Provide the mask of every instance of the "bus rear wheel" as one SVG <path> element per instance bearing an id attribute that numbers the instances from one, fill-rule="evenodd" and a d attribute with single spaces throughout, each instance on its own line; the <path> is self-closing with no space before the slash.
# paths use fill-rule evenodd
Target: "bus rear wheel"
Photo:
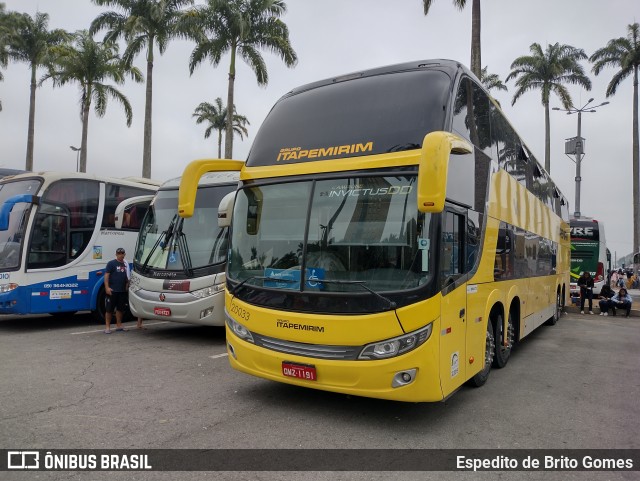
<path id="1" fill-rule="evenodd" d="M 558 321 L 560 318 L 562 311 L 563 307 L 562 302 L 562 298 L 560 293 L 558 290 L 556 297 L 556 303 L 554 313 L 552 317 L 544 324 L 549 325 L 555 325 Z"/>
<path id="2" fill-rule="evenodd" d="M 489 376 L 491 370 L 495 347 L 494 330 L 490 319 L 487 324 L 487 328 L 485 344 L 485 356 L 483 369 L 469 380 L 468 382 L 471 386 L 480 387 L 485 384 Z"/>
<path id="3" fill-rule="evenodd" d="M 493 367 L 500 368 L 505 367 L 509 359 L 514 342 L 514 334 L 515 330 L 513 322 L 513 316 L 511 312 L 509 314 L 506 336 L 503 332 L 503 320 L 502 315 L 498 315 L 496 319 L 496 332 L 495 355 L 493 361 Z"/>

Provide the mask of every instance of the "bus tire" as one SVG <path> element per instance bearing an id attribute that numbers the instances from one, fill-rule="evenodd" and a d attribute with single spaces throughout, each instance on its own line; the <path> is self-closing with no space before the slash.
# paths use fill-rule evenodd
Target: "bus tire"
<path id="1" fill-rule="evenodd" d="M 469 380 L 468 384 L 474 387 L 480 387 L 485 384 L 489 376 L 491 370 L 495 348 L 494 330 L 490 319 L 487 323 L 487 330 L 485 340 L 485 356 L 483 369 Z"/>
<path id="2" fill-rule="evenodd" d="M 106 303 L 106 295 L 104 287 L 101 287 L 97 295 L 96 304 L 96 310 L 92 311 L 92 315 L 95 321 L 99 323 L 105 323 Z"/>
<path id="3" fill-rule="evenodd" d="M 506 334 L 507 338 L 507 346 L 504 345 L 503 332 L 503 320 L 502 315 L 498 314 L 496 318 L 495 352 L 492 365 L 497 368 L 503 368 L 506 366 L 510 356 L 514 342 L 514 332 L 513 316 L 511 312 L 509 312 L 507 332 Z"/>
<path id="4" fill-rule="evenodd" d="M 558 290 L 556 297 L 556 303 L 554 313 L 552 317 L 544 323 L 548 325 L 552 326 L 556 324 L 560 318 L 562 311 L 563 308 L 561 295 L 559 291 Z"/>

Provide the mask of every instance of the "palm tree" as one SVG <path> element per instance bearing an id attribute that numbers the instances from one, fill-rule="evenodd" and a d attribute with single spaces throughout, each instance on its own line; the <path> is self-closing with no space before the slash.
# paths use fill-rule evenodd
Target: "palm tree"
<path id="1" fill-rule="evenodd" d="M 0 67 L 6 68 L 8 64 L 8 45 L 7 47 L 8 38 L 11 26 L 8 20 L 8 16 L 6 13 L 5 3 L 0 2 Z M 0 82 L 4 78 L 2 73 L 0 70 Z M 0 100 L 0 111 L 2 111 L 2 104 Z"/>
<path id="2" fill-rule="evenodd" d="M 49 14 L 37 12 L 34 19 L 27 14 L 15 14 L 12 18 L 16 22 L 15 29 L 8 34 L 6 52 L 10 60 L 26 62 L 30 66 L 31 72 L 28 130 L 26 161 L 26 170 L 33 171 L 34 134 L 36 89 L 37 85 L 36 75 L 38 67 L 47 67 L 50 63 L 50 52 L 51 48 L 61 44 L 69 39 L 69 34 L 65 30 L 57 29 L 50 31 L 48 29 Z"/>
<path id="3" fill-rule="evenodd" d="M 111 11 L 100 14 L 91 24 L 90 30 L 92 34 L 104 28 L 109 29 L 104 40 L 115 40 L 122 36 L 127 43 L 127 47 L 122 57 L 129 63 L 146 47 L 146 90 L 144 128 L 142 176 L 147 178 L 151 176 L 152 104 L 153 66 L 155 45 L 157 44 L 160 55 L 165 52 L 168 42 L 179 35 L 176 29 L 176 25 L 183 12 L 182 8 L 193 4 L 193 0 L 92 0 L 96 5 L 114 7 L 120 9 L 122 13 Z"/>
<path id="4" fill-rule="evenodd" d="M 634 223 L 633 254 L 640 252 L 640 193 L 639 178 L 640 174 L 639 147 L 638 94 L 638 73 L 640 66 L 640 26 L 637 22 L 627 26 L 628 33 L 626 38 L 622 37 L 610 40 L 606 46 L 598 50 L 590 57 L 590 61 L 594 63 L 593 72 L 597 75 L 606 67 L 619 68 L 608 85 L 606 92 L 607 97 L 615 95 L 618 87 L 626 78 L 633 74 L 633 138 L 632 142 L 633 182 L 633 210 Z"/>
<path id="5" fill-rule="evenodd" d="M 185 16 L 184 32 L 196 41 L 196 46 L 190 57 L 189 68 L 191 74 L 200 63 L 208 58 L 215 67 L 219 64 L 223 55 L 230 52 L 230 60 L 228 83 L 227 107 L 234 106 L 234 84 L 236 76 L 236 57 L 243 59 L 255 74 L 259 85 L 266 85 L 268 81 L 268 74 L 265 62 L 259 50 L 266 49 L 280 56 L 289 68 L 297 63 L 297 56 L 290 43 L 287 25 L 278 18 L 286 12 L 286 6 L 283 0 L 209 0 L 206 6 L 197 7 Z M 231 158 L 233 147 L 233 116 L 226 116 L 225 158 Z"/>
<path id="6" fill-rule="evenodd" d="M 57 47 L 54 52 L 56 56 L 55 64 L 51 66 L 48 73 L 42 78 L 41 83 L 50 77 L 53 81 L 54 87 L 62 86 L 71 83 L 78 83 L 80 87 L 80 100 L 82 124 L 82 134 L 80 158 L 80 172 L 86 172 L 88 125 L 91 103 L 95 102 L 94 111 L 99 118 L 105 115 L 108 99 L 112 98 L 120 103 L 125 111 L 127 126 L 131 126 L 132 118 L 132 110 L 128 99 L 118 90 L 114 86 L 104 83 L 107 79 L 119 84 L 123 84 L 127 75 L 139 83 L 143 81 L 143 77 L 139 69 L 120 58 L 118 45 L 115 41 L 96 42 L 88 31 L 84 30 L 75 33 L 75 45 L 66 45 Z"/>
<path id="7" fill-rule="evenodd" d="M 471 59 L 470 70 L 479 78 L 481 78 L 482 66 L 481 58 L 481 13 L 480 0 L 472 0 L 472 24 L 471 47 Z M 466 0 L 453 0 L 454 6 L 460 10 L 464 9 L 467 2 Z M 434 0 L 423 0 L 424 15 L 427 15 L 430 8 Z"/>
<path id="8" fill-rule="evenodd" d="M 227 108 L 223 106 L 221 98 L 219 96 L 215 101 L 215 105 L 205 102 L 200 103 L 194 112 L 193 117 L 196 117 L 196 123 L 200 124 L 204 122 L 208 122 L 208 126 L 203 137 L 209 138 L 213 130 L 218 131 L 218 138 L 217 142 L 218 148 L 218 158 L 222 158 L 222 134 L 226 127 Z M 242 139 L 249 134 L 245 125 L 251 125 L 246 117 L 236 114 L 233 117 L 233 131 Z"/>
<path id="9" fill-rule="evenodd" d="M 541 89 L 541 100 L 545 110 L 545 170 L 550 173 L 550 128 L 549 105 L 551 93 L 555 93 L 560 99 L 564 108 L 568 109 L 573 106 L 571 97 L 564 84 L 580 85 L 587 90 L 591 90 L 591 80 L 585 75 L 583 67 L 579 64 L 579 60 L 588 58 L 584 51 L 571 46 L 557 43 L 547 46 L 546 51 L 537 43 L 533 43 L 530 47 L 531 55 L 522 56 L 514 60 L 511 66 L 512 71 L 506 79 L 507 83 L 512 78 L 517 79 L 515 84 L 518 88 L 512 99 L 512 106 L 528 90 Z"/>
<path id="10" fill-rule="evenodd" d="M 479 78 L 487 91 L 496 90 L 502 90 L 507 91 L 508 89 L 497 74 L 492 74 L 488 73 L 488 67 L 485 66 L 481 71 Z"/>

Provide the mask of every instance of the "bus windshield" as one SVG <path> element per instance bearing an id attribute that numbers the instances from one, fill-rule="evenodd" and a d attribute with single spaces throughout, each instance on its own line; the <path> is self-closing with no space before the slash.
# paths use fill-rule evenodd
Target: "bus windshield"
<path id="1" fill-rule="evenodd" d="M 228 276 L 233 281 L 268 288 L 307 291 L 338 292 L 355 292 L 364 289 L 378 292 L 411 289 L 424 284 L 432 274 L 429 238 L 431 216 L 418 213 L 416 205 L 415 175 L 399 176 L 348 177 L 333 179 L 249 187 L 240 190 L 236 198 Z M 300 275 L 304 268 L 304 282 Z"/>
<path id="2" fill-rule="evenodd" d="M 178 196 L 178 189 L 159 190 L 149 209 L 140 229 L 140 235 L 134 259 L 135 262 L 150 268 L 164 270 L 184 270 L 181 252 L 178 248 L 179 236 L 183 238 L 190 260 L 189 267 L 195 269 L 225 262 L 227 254 L 227 242 L 226 229 L 219 229 L 217 217 L 219 203 L 230 190 L 229 185 L 199 186 L 193 216 L 181 222 L 177 216 Z"/>
<path id="3" fill-rule="evenodd" d="M 31 207 L 31 204 L 23 203 L 16 203 L 13 207 L 10 213 L 8 230 L 0 231 L 0 269 L 5 270 L 16 270 L 20 265 L 20 255 L 22 243 L 25 238 L 25 230 Z M 7 199 L 20 194 L 31 194 L 36 195 L 41 184 L 40 180 L 33 179 L 24 181 L 10 182 L 4 184 L 0 184 L 0 206 L 4 204 Z"/>
<path id="4" fill-rule="evenodd" d="M 396 73 L 392 75 L 376 75 L 352 81 L 347 80 L 306 90 L 302 93 L 283 98 L 276 104 L 261 127 L 252 146 L 246 165 L 251 166 L 271 165 L 277 162 L 292 163 L 328 159 L 347 156 L 359 156 L 415 149 L 421 148 L 426 133 L 444 129 L 445 107 L 450 89 L 451 78 L 440 70 L 416 70 Z"/>

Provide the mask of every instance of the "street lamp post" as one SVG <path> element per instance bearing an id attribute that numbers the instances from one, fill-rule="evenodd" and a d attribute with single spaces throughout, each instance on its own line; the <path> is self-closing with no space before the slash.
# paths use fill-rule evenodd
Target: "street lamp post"
<path id="1" fill-rule="evenodd" d="M 79 157 L 81 150 L 81 148 L 70 146 L 70 149 L 76 152 L 77 153 L 76 166 L 76 172 L 79 172 Z"/>
<path id="2" fill-rule="evenodd" d="M 592 97 L 583 107 L 579 108 L 571 107 L 568 109 L 561 109 L 557 107 L 552 108 L 552 110 L 563 111 L 570 115 L 576 113 L 578 114 L 577 137 L 566 139 L 565 144 L 565 155 L 575 155 L 576 170 L 575 183 L 575 208 L 574 217 L 578 219 L 581 215 L 580 208 L 581 163 L 584 156 L 584 138 L 581 137 L 581 115 L 583 112 L 588 113 L 595 113 L 596 109 L 610 103 L 606 101 L 594 106 L 589 106 L 594 99 Z"/>

